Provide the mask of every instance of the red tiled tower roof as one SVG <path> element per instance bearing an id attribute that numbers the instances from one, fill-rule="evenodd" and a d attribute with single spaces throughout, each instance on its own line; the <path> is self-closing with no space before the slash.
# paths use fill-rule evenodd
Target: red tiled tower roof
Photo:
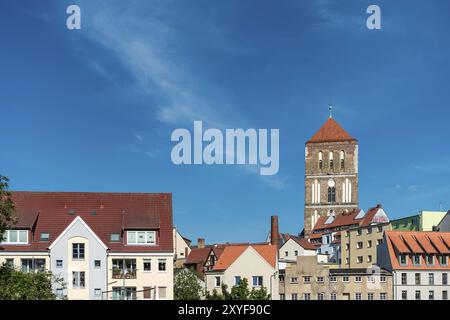
<path id="1" fill-rule="evenodd" d="M 335 142 L 356 141 L 356 139 L 350 136 L 348 132 L 343 129 L 334 119 L 330 117 L 322 126 L 313 136 L 307 143 Z"/>

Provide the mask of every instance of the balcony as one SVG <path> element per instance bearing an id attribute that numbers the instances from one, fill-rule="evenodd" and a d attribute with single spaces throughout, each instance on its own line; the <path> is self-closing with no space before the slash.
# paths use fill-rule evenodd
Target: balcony
<path id="1" fill-rule="evenodd" d="M 112 278 L 115 279 L 136 279 L 136 269 L 121 269 L 117 268 L 112 270 Z"/>

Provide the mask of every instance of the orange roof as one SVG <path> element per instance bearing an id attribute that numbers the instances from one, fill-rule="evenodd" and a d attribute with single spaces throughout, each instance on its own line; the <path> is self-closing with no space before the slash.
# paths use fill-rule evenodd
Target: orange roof
<path id="1" fill-rule="evenodd" d="M 436 259 L 433 265 L 428 265 L 422 260 L 421 265 L 414 265 L 411 260 L 411 256 L 407 255 L 407 265 L 400 265 L 399 260 L 398 253 L 427 254 L 435 254 L 439 252 L 446 254 L 450 253 L 450 232 L 435 232 L 413 231 L 385 231 L 386 242 L 393 270 L 394 269 L 400 269 L 443 270 L 450 270 L 450 265 L 441 265 Z"/>
<path id="2" fill-rule="evenodd" d="M 225 270 L 241 256 L 241 254 L 245 251 L 250 247 L 257 251 L 272 267 L 276 268 L 276 262 L 277 250 L 276 246 L 269 244 L 259 244 L 255 245 L 228 245 L 223 248 L 223 251 L 215 265 L 213 270 Z"/>
<path id="3" fill-rule="evenodd" d="M 354 141 L 358 141 L 350 136 L 333 118 L 329 118 L 324 124 L 313 136 L 307 143 L 333 142 Z"/>

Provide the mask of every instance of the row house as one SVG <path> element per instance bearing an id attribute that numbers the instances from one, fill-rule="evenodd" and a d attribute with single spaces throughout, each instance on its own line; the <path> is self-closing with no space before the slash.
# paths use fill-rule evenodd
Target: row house
<path id="1" fill-rule="evenodd" d="M 280 299 L 295 300 L 388 300 L 392 299 L 392 274 L 387 271 L 378 268 L 358 269 L 340 269 L 335 263 L 322 262 L 313 256 L 305 256 L 301 257 L 297 257 L 297 261 L 287 263 L 283 273 L 280 274 Z"/>
<path id="2" fill-rule="evenodd" d="M 4 262 L 25 272 L 51 271 L 53 275 L 63 278 L 66 286 L 61 288 L 54 284 L 54 290 L 58 297 L 72 299 L 173 299 L 173 258 L 172 197 L 171 193 L 130 193 L 12 192 L 13 200 L 15 204 L 18 222 L 9 229 L 0 245 L 0 263 Z"/>
<path id="3" fill-rule="evenodd" d="M 450 288 L 449 281 L 450 267 L 448 262 L 450 253 L 450 233 L 446 232 L 395 231 L 386 231 L 384 237 L 384 241 L 382 245 L 378 247 L 378 265 L 392 272 L 393 276 L 393 297 L 397 300 L 448 300 Z"/>

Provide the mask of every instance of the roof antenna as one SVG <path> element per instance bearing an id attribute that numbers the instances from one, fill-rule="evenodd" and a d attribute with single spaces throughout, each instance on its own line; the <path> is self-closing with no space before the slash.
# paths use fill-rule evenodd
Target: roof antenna
<path id="1" fill-rule="evenodd" d="M 329 118 L 332 118 L 332 108 L 333 108 L 331 104 L 329 104 Z"/>

